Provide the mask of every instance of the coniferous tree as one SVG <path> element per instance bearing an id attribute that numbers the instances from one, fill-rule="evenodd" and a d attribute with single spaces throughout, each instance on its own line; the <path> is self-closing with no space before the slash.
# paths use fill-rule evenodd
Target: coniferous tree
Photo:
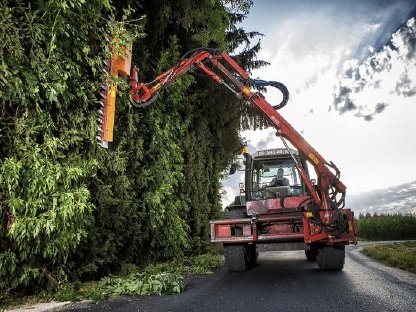
<path id="1" fill-rule="evenodd" d="M 220 217 L 221 207 L 219 193 L 221 176 L 240 145 L 239 130 L 242 125 L 241 117 L 247 110 L 243 103 L 206 77 L 187 75 L 168 88 L 153 105 L 142 111 L 129 104 L 128 93 L 119 92 L 116 114 L 115 140 L 106 151 L 95 145 L 98 89 L 105 78 L 100 69 L 108 54 L 107 35 L 109 14 L 119 21 L 128 14 L 128 19 L 121 24 L 128 29 L 135 40 L 133 61 L 140 67 L 141 80 L 148 81 L 180 61 L 184 52 L 199 47 L 216 48 L 233 52 L 241 43 L 246 46 L 236 57 L 248 71 L 266 64 L 255 59 L 260 44 L 249 45 L 259 34 L 255 32 L 246 32 L 236 26 L 248 13 L 251 1 L 240 0 L 168 1 L 51 0 L 26 2 L 9 0 L 0 4 L 0 147 L 0 194 L 1 214 L 0 239 L 0 292 L 30 284 L 56 284 L 60 279 L 97 277 L 117 269 L 124 262 L 138 263 L 147 259 L 169 259 L 185 254 L 206 251 L 209 247 L 209 220 Z"/>

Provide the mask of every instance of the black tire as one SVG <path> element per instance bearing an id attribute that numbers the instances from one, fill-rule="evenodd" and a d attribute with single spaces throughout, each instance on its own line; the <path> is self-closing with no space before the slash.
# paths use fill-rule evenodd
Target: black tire
<path id="1" fill-rule="evenodd" d="M 343 269 L 345 261 L 345 246 L 326 246 L 320 250 L 316 258 L 318 265 L 321 270 L 325 270 L 340 271 Z"/>
<path id="2" fill-rule="evenodd" d="M 249 267 L 248 262 L 248 258 L 246 254 L 247 245 L 224 245 L 224 252 L 225 262 L 228 267 L 229 272 L 241 272 L 246 271 Z"/>
<path id="3" fill-rule="evenodd" d="M 257 249 L 255 244 L 252 244 L 247 246 L 248 248 L 248 264 L 249 268 L 251 268 L 255 266 L 258 258 L 258 254 Z"/>
<path id="4" fill-rule="evenodd" d="M 316 258 L 319 252 L 318 249 L 311 247 L 311 249 L 309 250 L 305 250 L 305 253 L 307 260 L 312 262 L 316 261 Z"/>
<path id="5" fill-rule="evenodd" d="M 224 214 L 224 218 L 227 219 L 237 219 L 246 218 L 247 216 L 245 208 L 245 206 L 243 206 L 243 207 L 226 210 Z"/>
<path id="6" fill-rule="evenodd" d="M 256 245 L 241 244 L 235 245 L 224 244 L 224 252 L 225 262 L 230 272 L 241 272 L 245 271 L 254 266 L 257 260 L 258 253 L 257 255 Z M 227 219 L 236 219 L 247 218 L 245 206 L 225 211 L 224 218 Z M 236 234 L 242 235 L 242 229 L 235 229 L 236 232 L 241 231 Z"/>
<path id="7" fill-rule="evenodd" d="M 233 204 L 236 206 L 241 205 L 241 196 L 237 195 L 236 197 L 235 195 L 235 199 Z"/>

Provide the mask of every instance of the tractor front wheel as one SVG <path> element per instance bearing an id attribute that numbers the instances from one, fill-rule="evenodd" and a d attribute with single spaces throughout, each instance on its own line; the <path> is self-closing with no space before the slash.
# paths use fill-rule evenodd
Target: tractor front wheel
<path id="1" fill-rule="evenodd" d="M 258 256 L 257 251 L 255 245 L 241 244 L 224 244 L 224 252 L 225 262 L 230 272 L 241 272 L 246 271 L 255 265 Z"/>
<path id="2" fill-rule="evenodd" d="M 320 251 L 316 248 L 311 247 L 311 249 L 309 250 L 305 250 L 305 253 L 307 260 L 312 262 L 316 261 L 316 258 L 319 252 Z"/>
<path id="3" fill-rule="evenodd" d="M 319 253 L 316 258 L 318 265 L 321 270 L 325 270 L 340 271 L 343 269 L 345 261 L 345 246 L 326 246 L 320 249 Z"/>

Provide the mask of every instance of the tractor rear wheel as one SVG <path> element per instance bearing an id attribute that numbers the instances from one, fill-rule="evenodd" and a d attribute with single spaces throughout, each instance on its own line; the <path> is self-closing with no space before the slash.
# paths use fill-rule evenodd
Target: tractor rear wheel
<path id="1" fill-rule="evenodd" d="M 242 207 L 236 208 L 228 210 L 225 211 L 224 216 L 225 219 L 237 219 L 246 218 L 247 216 L 247 214 L 244 206 Z"/>
<path id="2" fill-rule="evenodd" d="M 235 209 L 226 210 L 224 214 L 224 219 L 229 220 L 235 219 L 239 219 L 246 218 L 247 216 L 247 214 L 244 205 L 243 207 L 233 208 Z M 242 235 L 243 233 L 243 231 L 241 227 L 239 227 L 234 229 L 235 233 L 235 235 Z"/>
<path id="3" fill-rule="evenodd" d="M 345 246 L 325 246 L 320 250 L 318 255 L 317 255 L 316 259 L 321 270 L 327 270 L 340 271 L 343 269 L 345 261 Z"/>

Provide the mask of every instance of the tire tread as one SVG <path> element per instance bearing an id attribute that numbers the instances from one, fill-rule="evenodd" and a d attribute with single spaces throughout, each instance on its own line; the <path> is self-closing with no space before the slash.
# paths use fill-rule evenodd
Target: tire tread
<path id="1" fill-rule="evenodd" d="M 316 259 L 321 270 L 327 270 L 340 271 L 343 269 L 345 262 L 345 246 L 326 246 L 320 250 L 318 255 L 317 255 Z"/>
<path id="2" fill-rule="evenodd" d="M 247 266 L 244 250 L 244 245 L 228 245 L 224 246 L 224 252 L 225 262 L 228 267 L 229 272 L 242 272 L 247 270 L 248 268 L 248 264 Z"/>

